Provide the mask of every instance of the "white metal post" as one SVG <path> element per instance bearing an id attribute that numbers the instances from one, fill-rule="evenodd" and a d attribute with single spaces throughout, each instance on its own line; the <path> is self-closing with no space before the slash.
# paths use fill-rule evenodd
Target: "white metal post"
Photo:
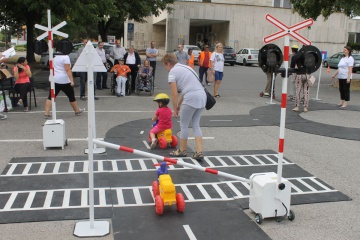
<path id="1" fill-rule="evenodd" d="M 271 102 L 265 102 L 268 104 L 276 104 L 274 101 L 273 103 L 274 89 L 275 73 L 275 71 L 272 75 L 271 86 L 270 101 Z"/>
<path id="2" fill-rule="evenodd" d="M 318 98 L 319 92 L 320 83 L 322 71 L 322 65 L 324 57 L 324 54 L 322 54 L 321 67 L 320 65 L 319 77 L 318 81 L 317 88 L 316 98 L 311 98 L 314 100 L 320 101 L 322 100 Z"/>

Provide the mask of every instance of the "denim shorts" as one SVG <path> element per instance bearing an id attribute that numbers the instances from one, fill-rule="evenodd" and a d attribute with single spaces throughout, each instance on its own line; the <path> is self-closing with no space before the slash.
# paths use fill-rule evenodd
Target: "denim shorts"
<path id="1" fill-rule="evenodd" d="M 215 71 L 215 80 L 222 80 L 223 76 L 223 72 L 221 72 Z"/>

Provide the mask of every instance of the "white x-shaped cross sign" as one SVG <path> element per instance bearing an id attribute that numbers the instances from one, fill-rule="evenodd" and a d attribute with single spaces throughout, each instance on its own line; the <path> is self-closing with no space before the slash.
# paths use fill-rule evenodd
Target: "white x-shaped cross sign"
<path id="1" fill-rule="evenodd" d="M 35 28 L 37 28 L 46 32 L 36 38 L 38 39 L 36 40 L 40 40 L 48 36 L 50 30 L 53 34 L 61 36 L 65 38 L 69 37 L 68 36 L 68 34 L 58 31 L 56 31 L 67 24 L 66 21 L 64 21 L 55 26 L 51 29 L 51 27 L 49 30 L 49 27 L 45 27 L 41 25 L 37 24 L 35 24 Z"/>
<path id="2" fill-rule="evenodd" d="M 305 45 L 311 45 L 311 41 L 307 39 L 303 36 L 296 32 L 299 30 L 312 25 L 314 21 L 311 18 L 303 21 L 297 24 L 290 26 L 290 27 L 284 24 L 280 21 L 269 14 L 267 14 L 265 19 L 282 30 L 263 38 L 265 43 L 269 43 L 287 35 L 289 35 Z"/>

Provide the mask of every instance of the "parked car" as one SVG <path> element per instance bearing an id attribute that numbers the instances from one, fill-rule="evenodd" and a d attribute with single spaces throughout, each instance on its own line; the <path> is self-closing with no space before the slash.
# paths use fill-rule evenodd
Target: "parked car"
<path id="1" fill-rule="evenodd" d="M 114 58 L 113 60 L 110 56 L 111 49 L 115 46 L 108 43 L 104 43 L 104 48 L 105 52 L 108 57 L 107 60 L 108 63 L 107 68 L 108 71 L 113 67 L 114 63 Z M 77 59 L 77 53 L 78 49 L 82 46 L 82 43 L 76 43 L 78 44 L 73 44 L 73 51 L 68 55 L 72 66 L 74 65 Z M 40 63 L 40 65 L 44 68 L 49 68 L 49 56 L 48 52 L 41 54 Z M 93 42 L 94 49 L 95 48 L 97 47 L 97 42 Z M 59 55 L 62 53 L 56 52 L 55 51 L 54 55 Z"/>
<path id="2" fill-rule="evenodd" d="M 189 49 L 193 50 L 192 51 L 193 56 L 194 54 L 194 61 L 197 62 L 199 54 L 200 54 L 201 50 L 198 46 L 192 45 L 184 45 L 184 51 L 187 52 L 188 52 Z"/>
<path id="3" fill-rule="evenodd" d="M 236 61 L 236 53 L 234 49 L 232 47 L 228 46 L 224 46 L 223 49 L 223 54 L 225 59 L 225 63 L 227 63 L 231 65 L 231 66 L 235 66 L 234 65 Z"/>
<path id="4" fill-rule="evenodd" d="M 250 48 L 246 48 L 239 50 L 236 56 L 236 63 L 242 64 L 245 66 L 247 65 L 258 64 L 258 57 L 259 51 L 258 49 Z"/>
<path id="5" fill-rule="evenodd" d="M 341 52 L 335 54 L 323 61 L 323 66 L 327 68 L 328 67 L 337 69 L 340 61 L 343 56 L 343 53 Z M 352 56 L 354 59 L 354 64 L 352 72 L 354 73 L 358 71 L 360 71 L 360 54 L 352 54 Z"/>

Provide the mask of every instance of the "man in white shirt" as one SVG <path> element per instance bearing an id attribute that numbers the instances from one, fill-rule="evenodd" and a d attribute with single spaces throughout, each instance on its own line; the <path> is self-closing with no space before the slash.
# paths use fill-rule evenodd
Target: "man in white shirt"
<path id="1" fill-rule="evenodd" d="M 146 60 L 149 60 L 150 64 L 150 65 L 153 69 L 152 75 L 154 79 L 155 78 L 156 62 L 158 54 L 158 50 L 155 47 L 155 41 L 152 41 L 150 47 L 146 49 Z"/>
<path id="2" fill-rule="evenodd" d="M 114 60 L 114 65 L 119 64 L 118 59 L 123 59 L 126 52 L 125 48 L 121 46 L 121 44 L 120 40 L 116 40 L 116 45 L 112 50 L 110 54 L 110 55 Z"/>
<path id="3" fill-rule="evenodd" d="M 104 89 L 109 89 L 107 86 L 107 72 L 97 72 L 96 77 L 96 81 L 97 89 L 101 90 Z M 99 55 L 105 67 L 106 67 L 107 62 L 106 57 L 105 51 L 103 48 L 104 44 L 103 42 L 99 42 L 98 45 L 99 46 L 95 49 L 96 51 Z"/>

